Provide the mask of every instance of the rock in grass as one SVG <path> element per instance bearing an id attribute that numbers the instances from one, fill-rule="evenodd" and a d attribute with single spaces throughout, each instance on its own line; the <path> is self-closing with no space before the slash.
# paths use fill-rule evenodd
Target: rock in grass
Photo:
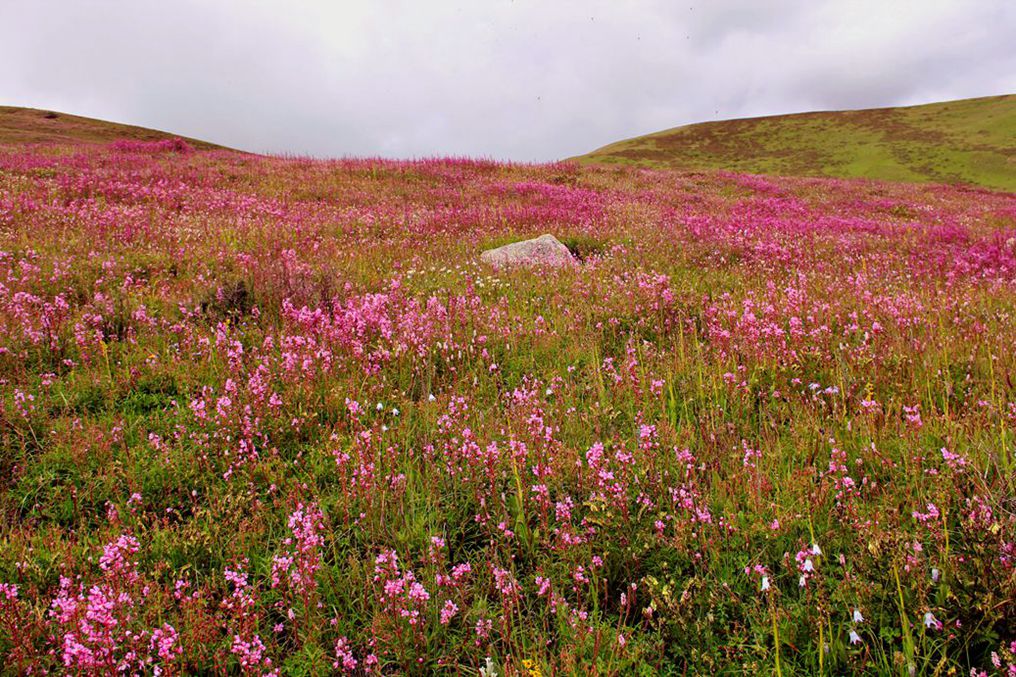
<path id="1" fill-rule="evenodd" d="M 552 235 L 545 234 L 537 238 L 508 244 L 497 248 L 484 251 L 481 255 L 481 261 L 499 267 L 518 265 L 530 265 L 557 266 L 572 265 L 577 261 L 568 248 Z"/>

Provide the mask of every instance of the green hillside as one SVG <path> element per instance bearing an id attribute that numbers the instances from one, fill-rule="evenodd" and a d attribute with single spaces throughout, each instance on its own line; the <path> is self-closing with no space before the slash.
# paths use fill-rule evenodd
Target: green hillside
<path id="1" fill-rule="evenodd" d="M 574 159 L 584 163 L 617 163 L 688 170 L 723 169 L 764 174 L 847 177 L 865 177 L 889 180 L 969 183 L 1016 192 L 1016 95 L 1005 95 L 905 107 L 833 112 L 818 112 L 710 122 L 689 125 L 614 143 Z"/>
<path id="2" fill-rule="evenodd" d="M 19 107 L 0 106 L 0 144 L 22 144 L 37 143 L 50 144 L 73 143 L 105 143 L 120 139 L 143 141 L 158 141 L 166 139 L 182 138 L 196 148 L 203 149 L 223 148 L 211 143 L 157 130 L 50 111 Z"/>

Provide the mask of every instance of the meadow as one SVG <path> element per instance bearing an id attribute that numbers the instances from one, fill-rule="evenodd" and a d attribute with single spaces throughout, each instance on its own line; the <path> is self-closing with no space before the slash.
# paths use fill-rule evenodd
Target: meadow
<path id="1" fill-rule="evenodd" d="M 1016 675 L 1016 194 L 971 187 L 553 164 L 513 165 L 463 159 L 322 161 L 196 149 L 182 141 L 120 141 L 102 145 L 0 146 L 0 657 L 3 674 L 705 674 Z M 576 252 L 575 267 L 494 269 L 478 263 L 481 250 L 550 232 Z"/>

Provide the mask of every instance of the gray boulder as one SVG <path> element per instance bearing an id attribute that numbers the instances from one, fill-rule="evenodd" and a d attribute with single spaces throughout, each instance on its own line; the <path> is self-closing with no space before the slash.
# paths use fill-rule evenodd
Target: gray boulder
<path id="1" fill-rule="evenodd" d="M 481 261 L 499 267 L 517 265 L 534 265 L 557 266 L 572 265 L 577 261 L 568 248 L 552 235 L 545 234 L 537 238 L 508 244 L 497 248 L 484 251 L 481 255 Z"/>

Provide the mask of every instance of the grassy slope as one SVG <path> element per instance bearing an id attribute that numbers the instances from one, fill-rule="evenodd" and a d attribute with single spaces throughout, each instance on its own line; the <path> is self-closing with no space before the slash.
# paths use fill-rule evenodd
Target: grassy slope
<path id="1" fill-rule="evenodd" d="M 696 170 L 721 168 L 763 174 L 865 177 L 889 180 L 969 183 L 1016 192 L 1016 94 L 906 107 L 834 112 L 818 112 L 702 123 L 680 127 L 611 144 L 576 159 L 584 163 L 625 163 L 657 168 Z"/>
<path id="2" fill-rule="evenodd" d="M 211 143 L 157 130 L 50 111 L 18 107 L 0 106 L 0 144 L 31 143 L 43 143 L 47 144 L 75 142 L 94 143 L 105 143 L 120 139 L 127 139 L 143 141 L 156 141 L 181 137 L 197 149 L 213 149 L 222 147 Z"/>

